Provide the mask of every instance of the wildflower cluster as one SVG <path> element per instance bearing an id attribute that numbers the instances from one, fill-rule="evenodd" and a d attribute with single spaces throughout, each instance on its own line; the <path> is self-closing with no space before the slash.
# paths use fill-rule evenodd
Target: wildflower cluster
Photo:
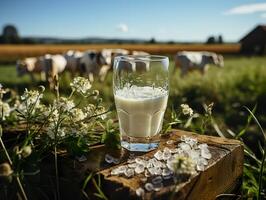
<path id="1" fill-rule="evenodd" d="M 40 91 L 34 90 L 30 90 L 30 91 L 26 88 L 24 93 L 21 97 L 21 99 L 25 105 L 25 106 L 29 107 L 35 105 L 36 107 L 40 104 L 40 100 L 43 96 L 44 95 L 38 92 Z"/>
<path id="2" fill-rule="evenodd" d="M 20 150 L 17 146 L 14 152 L 19 158 L 25 158 L 32 154 L 34 145 L 41 145 L 47 147 L 48 149 L 54 145 L 61 145 L 64 147 L 68 147 L 75 146 L 74 142 L 87 144 L 83 147 L 86 152 L 88 149 L 88 145 L 96 140 L 101 141 L 101 136 L 92 137 L 95 127 L 101 125 L 101 121 L 106 118 L 107 110 L 101 104 L 102 100 L 99 97 L 99 91 L 95 90 L 91 90 L 91 85 L 88 79 L 81 77 L 76 77 L 70 84 L 72 92 L 68 97 L 59 95 L 59 89 L 53 102 L 47 105 L 42 102 L 45 88 L 41 85 L 38 90 L 31 90 L 25 89 L 24 93 L 19 98 L 18 95 L 12 108 L 9 102 L 3 101 L 3 95 L 9 90 L 4 90 L 0 83 L 0 116 L 2 121 L 10 116 L 11 112 L 15 112 L 16 121 L 26 125 L 27 131 L 25 142 Z"/>
<path id="3" fill-rule="evenodd" d="M 178 155 L 180 156 L 176 156 L 174 162 L 173 160 L 174 171 L 179 174 L 184 174 L 188 175 L 193 174 L 196 172 L 195 169 L 195 165 L 196 165 L 194 161 L 189 157 L 184 157 L 186 156 Z"/>
<path id="4" fill-rule="evenodd" d="M 12 122 L 12 119 L 16 112 L 15 113 L 15 109 L 17 106 L 15 99 L 17 97 L 15 92 L 10 90 L 10 89 L 3 88 L 2 84 L 0 84 L 0 120 L 1 124 L 5 123 Z M 8 92 L 7 99 L 6 96 L 5 96 Z"/>
<path id="5" fill-rule="evenodd" d="M 179 127 L 184 128 L 188 128 L 192 131 L 198 132 L 202 134 L 203 134 L 216 123 L 212 117 L 212 112 L 214 104 L 214 103 L 208 104 L 210 105 L 203 104 L 203 107 L 205 112 L 201 114 L 196 112 L 187 104 L 181 104 L 179 109 L 178 110 L 172 109 L 171 118 L 170 123 L 168 123 L 165 129 L 165 132 L 170 129 L 174 125 L 179 124 Z"/>
<path id="6" fill-rule="evenodd" d="M 189 106 L 188 104 L 181 104 L 182 112 L 184 115 L 192 116 L 193 115 L 193 111 Z"/>
<path id="7" fill-rule="evenodd" d="M 87 79 L 83 77 L 78 77 L 74 78 L 74 79 L 72 83 L 70 83 L 70 88 L 71 86 L 72 90 L 77 92 L 81 94 L 81 95 L 88 96 L 88 94 L 91 88 L 91 84 L 88 79 Z"/>
<path id="8" fill-rule="evenodd" d="M 26 129 L 22 141 L 17 142 L 15 147 L 11 147 L 12 151 L 7 150 L 0 137 L 2 147 L 6 155 L 4 160 L 0 162 L 0 177 L 10 177 L 14 173 L 17 177 L 16 179 L 21 195 L 25 197 L 23 186 L 20 181 L 24 179 L 25 171 L 29 174 L 34 174 L 39 171 L 36 167 L 44 154 L 52 150 L 55 158 L 55 174 L 57 185 L 55 190 L 59 191 L 58 180 L 58 174 L 57 159 L 58 149 L 66 149 L 70 155 L 81 156 L 89 150 L 89 145 L 102 141 L 102 135 L 105 131 L 104 125 L 102 125 L 103 121 L 107 116 L 107 111 L 102 104 L 102 100 L 99 96 L 99 91 L 91 89 L 91 83 L 86 78 L 80 77 L 76 77 L 70 85 L 72 91 L 69 96 L 61 96 L 59 92 L 59 84 L 58 79 L 55 79 L 55 100 L 49 104 L 44 104 L 42 100 L 44 96 L 45 87 L 41 86 L 36 90 L 31 90 L 25 89 L 24 93 L 20 96 L 16 95 L 14 99 L 9 98 L 12 94 L 4 98 L 5 94 L 11 90 L 4 89 L 0 83 L 0 136 L 2 135 L 2 128 L 7 119 L 14 113 L 15 121 Z M 24 168 L 31 168 L 32 171 Z"/>
<path id="9" fill-rule="evenodd" d="M 74 108 L 75 106 L 74 101 L 71 99 L 69 99 L 65 97 L 60 97 L 59 100 L 54 100 L 53 106 L 57 108 L 58 109 L 63 112 L 67 112 Z"/>
<path id="10" fill-rule="evenodd" d="M 66 137 L 71 136 L 77 136 L 86 137 L 89 131 L 94 127 L 97 120 L 105 118 L 105 113 L 106 111 L 104 107 L 99 105 L 89 104 L 84 106 L 80 106 L 74 102 L 72 95 L 71 98 L 61 97 L 53 102 L 49 107 L 48 112 L 46 112 L 47 118 L 48 118 L 47 135 L 52 139 L 62 140 Z"/>

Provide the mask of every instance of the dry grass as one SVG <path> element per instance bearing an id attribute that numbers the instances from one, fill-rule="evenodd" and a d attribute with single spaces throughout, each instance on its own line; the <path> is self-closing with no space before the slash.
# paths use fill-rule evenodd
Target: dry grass
<path id="1" fill-rule="evenodd" d="M 186 50 L 191 51 L 211 51 L 219 53 L 230 54 L 234 54 L 239 52 L 240 48 L 240 44 L 226 44 L 216 45 L 194 44 L 97 44 L 75 45 L 77 44 L 59 45 L 49 44 L 43 45 L 0 45 L 0 61 L 4 61 L 6 62 L 15 60 L 19 58 L 27 57 L 32 56 L 39 56 L 48 53 L 53 54 L 62 53 L 70 49 L 83 51 L 89 49 L 100 50 L 104 48 L 121 48 L 131 50 L 137 50 L 146 51 L 152 54 L 174 54 L 178 51 Z"/>

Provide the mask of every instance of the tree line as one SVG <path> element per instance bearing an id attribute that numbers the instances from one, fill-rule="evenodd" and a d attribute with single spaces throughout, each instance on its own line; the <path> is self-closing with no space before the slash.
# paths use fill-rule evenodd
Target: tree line
<path id="1" fill-rule="evenodd" d="M 146 43 L 151 44 L 162 43 L 166 43 L 170 44 L 181 43 L 179 42 L 172 41 L 166 42 L 162 42 L 158 41 L 153 37 L 149 40 L 142 40 L 140 41 L 136 40 L 108 39 L 99 39 L 96 41 L 92 39 L 78 40 L 67 40 L 61 39 L 41 38 L 33 38 L 27 37 L 29 38 L 24 38 L 20 37 L 17 28 L 13 25 L 7 25 L 3 28 L 2 35 L 0 35 L 0 44 L 29 44 L 50 43 L 66 44 L 79 43 L 115 43 L 119 44 L 124 43 Z M 207 38 L 206 44 L 220 44 L 224 43 L 222 35 L 220 35 L 216 37 L 215 36 L 211 36 Z"/>

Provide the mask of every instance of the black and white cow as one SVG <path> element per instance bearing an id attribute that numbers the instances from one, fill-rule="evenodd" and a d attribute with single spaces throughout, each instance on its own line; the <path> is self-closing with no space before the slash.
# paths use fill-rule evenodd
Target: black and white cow
<path id="1" fill-rule="evenodd" d="M 26 58 L 19 60 L 17 60 L 16 68 L 17 74 L 19 77 L 24 75 L 28 73 L 31 78 L 32 82 L 35 82 L 34 74 L 40 74 L 41 76 L 41 80 L 45 81 L 45 65 L 43 60 L 39 58 L 35 57 L 28 57 L 30 58 Z"/>
<path id="2" fill-rule="evenodd" d="M 46 80 L 49 84 L 52 89 L 53 87 L 53 81 L 54 77 L 61 73 L 65 70 L 66 64 L 67 63 L 65 58 L 64 57 L 64 56 L 58 54 L 56 55 L 45 54 L 47 55 L 36 58 L 35 57 L 27 58 L 20 60 L 17 61 L 17 72 L 19 76 L 21 76 L 25 74 L 29 74 L 33 80 L 31 81 L 35 81 L 34 76 L 33 74 L 37 73 L 41 74 L 42 80 Z"/>
<path id="3" fill-rule="evenodd" d="M 223 56 L 221 55 L 217 55 L 216 53 L 203 51 L 199 52 L 187 51 L 181 51 L 176 54 L 175 59 L 175 71 L 179 66 L 181 70 L 181 76 L 185 76 L 190 70 L 198 70 L 203 74 L 205 74 L 208 69 L 209 65 L 209 64 L 213 64 L 219 67 L 223 67 L 224 65 Z"/>
<path id="4" fill-rule="evenodd" d="M 92 83 L 94 80 L 94 76 L 99 76 L 100 80 L 102 81 L 104 80 L 108 70 L 110 68 L 107 63 L 106 60 L 106 59 L 102 54 L 102 52 L 98 52 L 93 50 L 89 50 L 85 52 L 84 51 L 82 58 L 81 56 L 80 63 L 81 69 L 89 79 Z"/>
<path id="5" fill-rule="evenodd" d="M 83 52 L 78 51 L 74 50 L 68 50 L 64 55 L 65 58 L 67 62 L 66 66 L 66 70 L 69 71 L 72 77 L 72 78 L 77 74 L 82 75 L 81 67 L 80 65 L 80 61 L 83 55 Z"/>
<path id="6" fill-rule="evenodd" d="M 124 49 L 102 49 L 102 51 L 101 51 L 103 56 L 105 57 L 107 64 L 108 65 L 112 68 L 113 66 L 114 57 L 118 56 L 127 55 L 129 54 L 129 51 Z"/>
<path id="7" fill-rule="evenodd" d="M 44 60 L 45 66 L 46 80 L 49 82 L 50 88 L 54 88 L 54 77 L 59 75 L 60 74 L 64 72 L 67 64 L 66 58 L 63 55 L 59 54 L 53 55 L 47 54 L 44 56 L 40 58 Z"/>

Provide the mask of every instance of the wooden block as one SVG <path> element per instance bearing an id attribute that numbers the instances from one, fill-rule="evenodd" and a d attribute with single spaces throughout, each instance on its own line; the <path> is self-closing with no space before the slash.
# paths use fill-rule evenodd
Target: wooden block
<path id="1" fill-rule="evenodd" d="M 239 193 L 242 181 L 244 154 L 244 149 L 240 141 L 236 140 L 231 140 L 219 137 L 206 136 L 179 130 L 175 130 L 161 137 L 159 149 L 166 147 L 172 148 L 178 144 L 182 135 L 192 136 L 198 139 L 199 143 L 208 143 L 212 156 L 206 168 L 203 172 L 199 172 L 188 181 L 175 184 L 171 181 L 164 182 L 164 186 L 160 191 L 154 192 L 146 192 L 144 198 L 148 200 L 153 199 L 172 199 L 213 200 L 219 195 L 225 193 Z M 110 171 L 120 165 L 124 165 L 129 156 L 129 152 L 125 150 L 115 151 L 108 149 L 103 145 L 98 145 L 93 147 L 87 156 L 88 161 L 79 162 L 63 153 L 59 158 L 60 185 L 62 189 L 62 199 L 72 199 L 74 198 L 81 199 L 82 195 L 80 191 L 81 184 L 90 172 L 94 171 L 101 175 L 102 179 L 102 190 L 109 199 L 124 199 L 128 200 L 133 199 L 140 199 L 136 194 L 135 190 L 145 184 L 140 180 L 145 175 L 139 175 L 129 178 L 118 176 L 110 176 Z M 47 174 L 54 175 L 54 167 L 51 161 L 44 160 L 42 165 L 45 170 L 41 170 L 45 177 L 50 178 Z M 105 157 L 106 153 L 121 157 L 121 162 L 119 165 L 109 164 L 105 162 Z M 146 153 L 135 153 L 136 156 L 143 156 L 152 157 L 156 150 Z M 47 180 L 40 180 L 40 183 L 37 183 L 38 186 L 47 185 Z M 88 195 L 93 193 L 91 185 L 86 188 Z M 169 140 L 174 140 L 175 144 L 170 145 L 165 144 Z M 20 129 L 13 132 L 18 134 L 24 130 Z M 91 200 L 95 198 L 92 194 Z M 51 173 L 47 171 L 51 168 Z"/>
<path id="2" fill-rule="evenodd" d="M 187 181 L 176 184 L 172 181 L 164 182 L 164 188 L 157 192 L 146 192 L 144 199 L 192 199 L 211 200 L 216 199 L 217 195 L 234 192 L 234 194 L 241 184 L 243 171 L 243 164 L 244 154 L 243 147 L 240 141 L 226 139 L 219 137 L 205 136 L 179 130 L 176 130 L 162 137 L 159 149 L 163 149 L 166 145 L 170 148 L 178 144 L 182 135 L 192 136 L 198 139 L 199 143 L 208 143 L 212 156 L 208 163 L 208 165 L 203 172 L 198 172 L 197 174 Z M 103 161 L 106 151 L 103 147 L 92 152 L 98 160 L 94 161 L 93 166 L 85 166 L 91 169 L 98 169 L 103 178 L 103 190 L 109 199 L 138 199 L 135 192 L 137 188 L 142 187 L 144 185 L 140 179 L 145 175 L 138 175 L 131 178 L 127 178 L 122 176 L 109 176 L 112 169 L 124 164 L 128 156 L 128 152 L 124 153 L 122 157 L 123 162 L 118 165 L 112 166 L 108 165 Z M 151 157 L 156 150 L 151 152 L 140 154 L 140 156 L 146 155 L 145 156 Z M 169 139 L 176 141 L 173 145 L 167 145 L 166 143 Z"/>

